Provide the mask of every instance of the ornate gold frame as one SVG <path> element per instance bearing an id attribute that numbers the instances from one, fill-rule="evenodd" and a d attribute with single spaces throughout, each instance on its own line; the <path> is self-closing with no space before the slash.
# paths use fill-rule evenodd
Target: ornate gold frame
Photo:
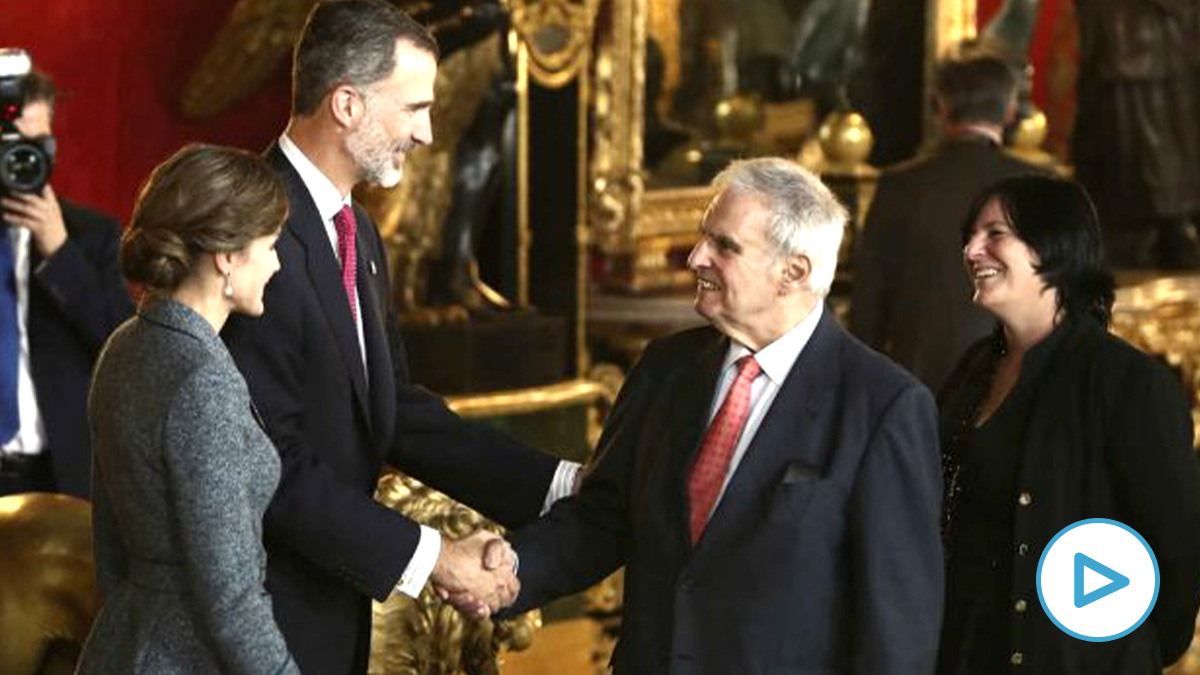
<path id="1" fill-rule="evenodd" d="M 650 7 L 647 0 L 604 0 L 597 21 L 592 79 L 590 153 L 588 170 L 587 217 L 593 247 L 607 261 L 604 284 L 630 293 L 677 287 L 682 274 L 669 266 L 668 254 L 695 241 L 698 222 L 710 194 L 707 188 L 683 188 L 664 190 L 646 190 L 643 165 L 644 61 Z M 975 33 L 976 0 L 927 0 L 926 68 L 930 68 L 947 46 Z"/>

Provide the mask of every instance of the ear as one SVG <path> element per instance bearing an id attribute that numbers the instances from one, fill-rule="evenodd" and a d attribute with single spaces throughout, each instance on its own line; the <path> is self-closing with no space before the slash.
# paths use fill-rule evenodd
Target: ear
<path id="1" fill-rule="evenodd" d="M 780 288 L 781 296 L 803 289 L 812 272 L 812 264 L 810 259 L 807 255 L 802 253 L 791 257 L 785 260 Z"/>
<path id="2" fill-rule="evenodd" d="M 327 104 L 330 114 L 339 127 L 346 129 L 354 129 L 365 112 L 365 102 L 360 91 L 347 84 L 336 86 L 328 95 Z"/>
<path id="3" fill-rule="evenodd" d="M 1018 94 L 1014 94 L 1009 100 L 1005 108 L 1003 126 L 1007 127 L 1013 124 L 1017 118 L 1019 106 Z"/>
<path id="4" fill-rule="evenodd" d="M 214 267 L 219 275 L 224 276 L 232 272 L 235 266 L 235 258 L 236 254 L 233 252 L 218 252 L 212 254 Z"/>

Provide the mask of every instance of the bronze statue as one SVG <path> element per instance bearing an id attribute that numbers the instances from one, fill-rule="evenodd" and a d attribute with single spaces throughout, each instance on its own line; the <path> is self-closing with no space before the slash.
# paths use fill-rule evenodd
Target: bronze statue
<path id="1" fill-rule="evenodd" d="M 1200 0 L 1076 0 L 1080 39 L 1080 57 L 1076 120 L 1072 142 L 1072 154 L 1078 176 L 1092 194 L 1106 230 L 1106 245 L 1114 263 L 1124 267 L 1200 268 L 1200 247 L 1197 243 L 1196 220 L 1200 212 L 1200 52 L 1195 45 L 1200 32 Z"/>

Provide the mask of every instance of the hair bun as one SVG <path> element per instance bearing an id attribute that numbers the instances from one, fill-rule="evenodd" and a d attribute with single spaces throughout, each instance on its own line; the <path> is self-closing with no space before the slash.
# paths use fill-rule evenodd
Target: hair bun
<path id="1" fill-rule="evenodd" d="M 156 290 L 174 289 L 184 278 L 191 266 L 192 257 L 181 237 L 173 231 L 167 229 L 138 227 L 127 230 L 122 240 L 120 255 L 120 264 L 123 274 L 130 280 Z"/>

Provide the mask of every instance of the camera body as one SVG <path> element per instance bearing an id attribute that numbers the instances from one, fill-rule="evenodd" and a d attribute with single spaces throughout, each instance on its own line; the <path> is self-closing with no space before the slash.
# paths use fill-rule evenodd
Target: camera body
<path id="1" fill-rule="evenodd" d="M 53 136 L 28 137 L 22 134 L 15 123 L 21 117 L 25 96 L 25 80 L 31 71 L 32 63 L 27 53 L 23 49 L 7 48 L 0 50 L 0 196 L 20 192 L 40 192 L 51 176 L 55 149 Z"/>

